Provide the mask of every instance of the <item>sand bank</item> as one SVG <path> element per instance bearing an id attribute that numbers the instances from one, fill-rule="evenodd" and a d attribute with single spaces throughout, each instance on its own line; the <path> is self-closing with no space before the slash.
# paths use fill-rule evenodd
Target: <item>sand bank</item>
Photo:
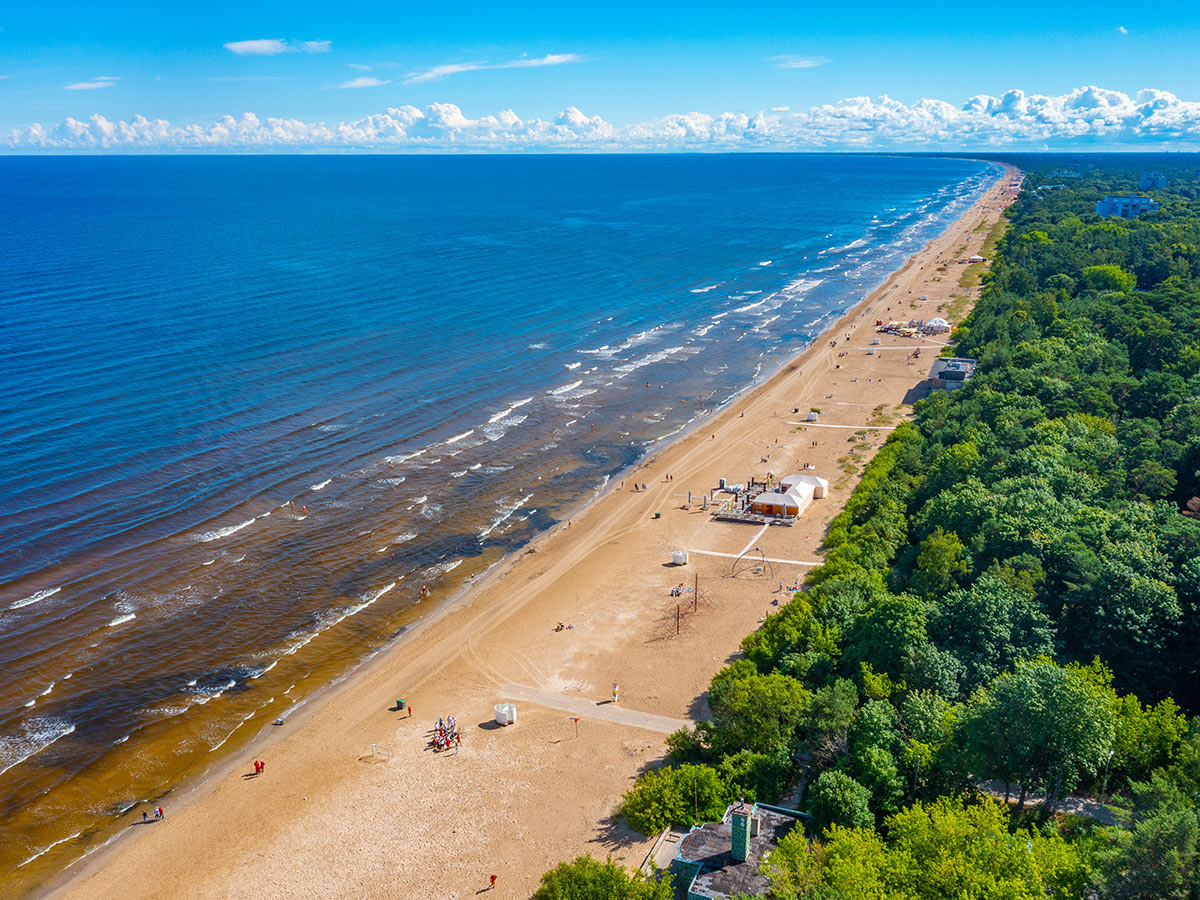
<path id="1" fill-rule="evenodd" d="M 473 895 L 498 874 L 495 896 L 528 897 L 546 868 L 584 852 L 639 865 L 651 842 L 610 821 L 610 812 L 638 772 L 661 759 L 665 729 L 706 715 L 704 692 L 710 678 L 737 650 L 740 641 L 820 556 L 820 537 L 853 488 L 862 467 L 915 400 L 944 338 L 882 338 L 883 352 L 869 353 L 876 319 L 933 317 L 959 288 L 956 258 L 977 252 L 1007 200 L 999 192 L 1011 169 L 980 201 L 777 375 L 636 469 L 594 503 L 502 565 L 457 601 L 413 630 L 420 636 L 378 657 L 249 748 L 245 760 L 224 767 L 185 799 L 166 799 L 166 819 L 141 827 L 139 810 L 130 811 L 128 836 L 70 869 L 45 895 L 76 900 L 150 898 L 441 898 Z M 722 477 L 733 481 L 798 471 L 807 464 L 833 486 L 792 528 L 718 523 L 686 497 L 707 493 Z M 436 754 L 427 746 L 431 722 L 454 714 L 464 732 L 461 751 Z M 517 696 L 518 724 L 505 729 L 493 725 L 493 704 Z M 669 565 L 676 548 L 693 551 L 686 568 Z M 812 406 L 821 409 L 819 428 L 798 424 Z M 415 715 L 389 710 L 398 696 L 410 701 Z M 676 598 L 669 591 L 679 583 L 700 593 Z M 610 704 L 613 682 L 620 683 L 620 710 Z M 265 773 L 253 777 L 253 758 L 267 761 Z M 760 558 L 757 564 L 737 560 L 745 550 Z"/>

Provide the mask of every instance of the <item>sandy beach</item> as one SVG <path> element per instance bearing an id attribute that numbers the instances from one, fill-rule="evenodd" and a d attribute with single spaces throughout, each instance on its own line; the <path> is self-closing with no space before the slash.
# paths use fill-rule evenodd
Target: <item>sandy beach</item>
<path id="1" fill-rule="evenodd" d="M 381 654 L 256 741 L 245 754 L 184 795 L 164 799 L 165 819 L 143 825 L 141 808 L 129 811 L 127 833 L 38 892 L 42 896 L 83 900 L 147 898 L 441 898 L 474 895 L 496 874 L 495 897 L 528 897 L 547 868 L 585 852 L 639 866 L 653 841 L 612 822 L 612 810 L 639 772 L 660 762 L 667 732 L 707 714 L 704 693 L 711 677 L 820 556 L 821 536 L 890 430 L 907 417 L 947 336 L 875 339 L 875 321 L 965 314 L 958 259 L 978 252 L 1012 196 L 1003 186 L 1018 173 L 1009 169 L 971 209 L 775 376 L 625 476 L 600 498 L 497 568 L 444 611 L 423 621 L 403 644 Z M 830 481 L 831 491 L 790 528 L 715 522 L 699 502 L 723 478 L 734 483 L 804 470 Z M 433 753 L 428 738 L 439 717 L 455 716 L 464 735 L 459 750 Z M 493 706 L 514 701 L 519 719 L 511 728 L 494 725 Z M 672 550 L 690 550 L 688 566 L 671 566 Z M 818 424 L 803 422 L 813 407 L 821 410 Z M 678 583 L 698 594 L 670 595 Z M 265 772 L 255 775 L 254 759 L 266 761 Z M 393 709 L 402 696 L 412 710 Z"/>

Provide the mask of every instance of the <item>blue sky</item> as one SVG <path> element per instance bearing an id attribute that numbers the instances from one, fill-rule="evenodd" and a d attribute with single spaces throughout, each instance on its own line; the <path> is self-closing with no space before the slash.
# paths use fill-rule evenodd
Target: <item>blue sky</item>
<path id="1" fill-rule="evenodd" d="M 208 128 L 225 115 L 336 126 L 404 107 L 426 112 L 437 104 L 453 104 L 469 123 L 512 109 L 528 137 L 531 122 L 551 123 L 570 108 L 612 127 L 608 140 L 625 140 L 628 127 L 696 112 L 712 117 L 795 114 L 856 97 L 887 97 L 903 105 L 906 116 L 921 99 L 936 99 L 958 109 L 978 95 L 1000 99 L 1009 90 L 1058 99 L 1091 84 L 1126 97 L 1132 110 L 1143 90 L 1166 92 L 1185 105 L 1170 114 L 1179 136 L 1155 126 L 1143 141 L 1194 140 L 1192 103 L 1200 98 L 1200 4 L 1156 7 L 1109 3 L 1060 5 L 1009 2 L 973 9 L 961 4 L 833 3 L 453 3 L 260 3 L 253 6 L 218 1 L 196 6 L 141 2 L 11 4 L 0 16 L 0 132 L 53 129 L 69 121 L 131 123 L 139 116 L 178 128 Z M 1115 114 L 1127 125 L 1144 112 Z"/>

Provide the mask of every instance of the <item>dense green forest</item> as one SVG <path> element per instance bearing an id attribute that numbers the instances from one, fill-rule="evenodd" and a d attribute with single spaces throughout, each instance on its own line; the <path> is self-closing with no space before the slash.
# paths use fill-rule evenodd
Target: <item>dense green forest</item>
<path id="1" fill-rule="evenodd" d="M 1138 193 L 1139 162 L 1092 160 L 1032 164 L 974 311 L 956 334 L 955 355 L 978 358 L 977 372 L 962 390 L 929 395 L 872 460 L 846 508 L 829 526 L 824 564 L 809 575 L 802 592 L 743 641 L 743 656 L 714 676 L 707 696 L 713 720 L 671 737 L 668 765 L 645 773 L 625 796 L 620 814 L 640 832 L 716 819 L 738 797 L 773 802 L 802 780 L 807 819 L 766 862 L 775 898 L 1165 898 L 1200 900 L 1200 718 L 1200 596 L 1200 512 L 1200 415 L 1200 164 L 1153 167 L 1169 176 L 1166 190 L 1147 191 L 1162 207 L 1135 220 L 1098 218 L 1094 202 L 1107 193 Z M 1105 794 L 1118 812 L 1116 825 L 1069 812 L 1067 798 Z"/>

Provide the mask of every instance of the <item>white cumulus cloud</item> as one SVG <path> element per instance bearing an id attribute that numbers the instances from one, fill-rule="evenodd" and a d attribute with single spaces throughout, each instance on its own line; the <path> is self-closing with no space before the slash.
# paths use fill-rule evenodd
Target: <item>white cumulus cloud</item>
<path id="1" fill-rule="evenodd" d="M 137 116 L 116 123 L 99 114 L 49 125 L 37 124 L 0 134 L 0 150 L 59 152 L 216 151 L 348 151 L 376 152 L 561 150 L 566 151 L 838 150 L 972 151 L 994 149 L 1135 149 L 1148 146 L 1188 149 L 1200 148 L 1200 103 L 1159 89 L 1145 89 L 1134 95 L 1093 86 L 1084 86 L 1060 95 L 1030 94 L 1014 89 L 997 96 L 979 94 L 959 103 L 927 98 L 908 104 L 889 97 L 853 97 L 804 109 L 775 108 L 751 113 L 678 112 L 643 122 L 617 125 L 571 106 L 551 118 L 523 118 L 511 109 L 473 118 L 453 103 L 391 107 L 361 119 L 329 123 L 243 114 L 223 116 L 210 124 L 179 124 Z M 346 87 L 376 87 L 376 79 L 366 76 L 344 83 Z"/>

